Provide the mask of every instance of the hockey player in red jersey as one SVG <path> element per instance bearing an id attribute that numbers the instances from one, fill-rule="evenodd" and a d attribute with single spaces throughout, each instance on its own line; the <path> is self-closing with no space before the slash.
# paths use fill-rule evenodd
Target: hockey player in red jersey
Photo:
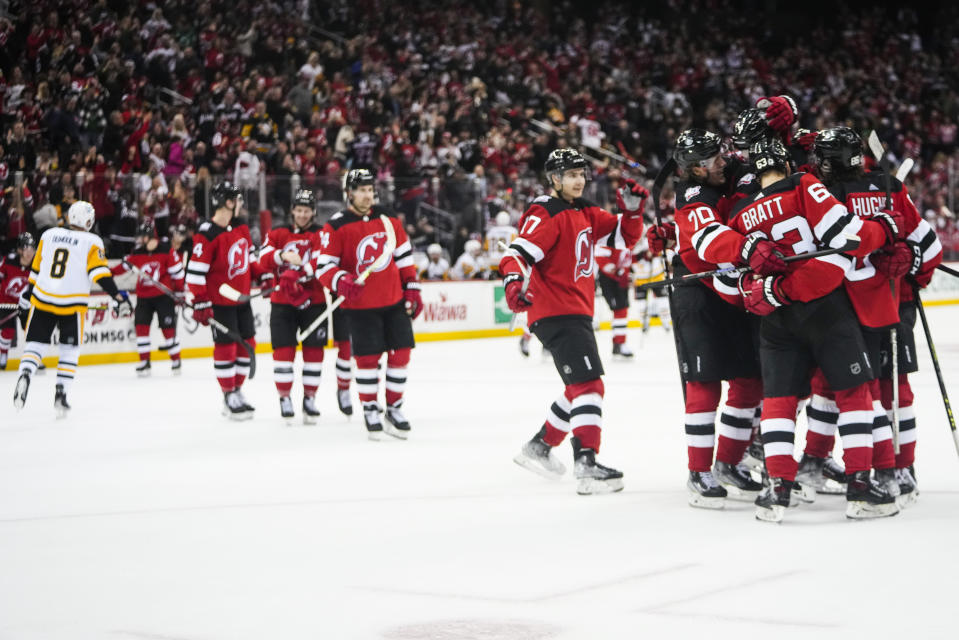
<path id="1" fill-rule="evenodd" d="M 613 314 L 612 326 L 613 334 L 613 355 L 628 358 L 633 357 L 634 353 L 626 343 L 626 331 L 628 323 L 629 297 L 632 280 L 633 251 L 630 247 L 619 248 L 608 246 L 608 243 L 597 243 L 595 250 L 595 258 L 599 272 L 598 277 L 600 289 Z"/>
<path id="2" fill-rule="evenodd" d="M 249 294 L 251 286 L 251 270 L 250 253 L 252 245 L 247 222 L 239 217 L 242 202 L 239 191 L 231 182 L 221 182 L 210 191 L 214 213 L 211 219 L 201 224 L 194 236 L 193 247 L 187 268 L 186 283 L 193 298 L 194 320 L 207 326 L 212 318 L 241 336 L 250 346 L 255 348 L 255 330 L 253 313 L 249 301 L 237 302 L 220 294 L 219 285 L 226 283 L 242 294 Z M 254 408 L 244 398 L 241 389 L 250 369 L 248 353 L 229 337 L 213 328 L 214 364 L 217 380 L 224 395 L 224 414 L 235 420 L 245 420 L 253 417 Z"/>
<path id="3" fill-rule="evenodd" d="M 756 500 L 756 517 L 763 520 L 780 522 L 788 505 L 797 469 L 793 446 L 798 397 L 807 393 L 810 367 L 818 365 L 834 390 L 840 411 L 839 428 L 845 451 L 844 459 L 849 477 L 847 488 L 847 517 L 866 518 L 893 515 L 898 511 L 894 498 L 868 476 L 872 458 L 872 400 L 868 386 L 872 373 L 857 318 L 841 285 L 852 263 L 846 255 L 836 254 L 788 264 L 781 274 L 744 276 L 742 284 L 746 309 L 762 317 L 760 344 L 764 394 L 761 425 L 769 480 Z M 775 138 L 754 143 L 750 148 L 750 159 L 762 188 L 757 194 L 736 203 L 729 225 L 744 236 L 770 238 L 784 256 L 812 253 L 821 248 L 848 249 L 851 256 L 864 256 L 880 248 L 894 246 L 902 230 L 894 213 L 880 211 L 866 221 L 849 212 L 813 175 L 802 173 L 790 175 L 789 156 L 784 144 Z"/>
<path id="4" fill-rule="evenodd" d="M 21 296 L 28 286 L 31 266 L 36 250 L 36 241 L 30 233 L 24 232 L 17 237 L 17 250 L 0 263 L 0 304 L 11 305 L 10 309 L 0 309 L 0 317 L 7 317 L 6 321 L 0 323 L 0 372 L 6 368 L 8 359 L 8 354 L 17 330 L 17 314 L 15 310 Z"/>
<path id="5" fill-rule="evenodd" d="M 873 465 L 878 480 L 884 483 L 893 495 L 900 495 L 900 504 L 909 504 L 915 497 L 915 480 L 910 468 L 914 462 L 915 438 L 915 416 L 912 406 L 913 396 L 907 375 L 917 370 L 914 335 L 915 308 L 912 302 L 912 283 L 925 287 L 942 257 L 942 248 L 932 228 L 922 219 L 902 183 L 880 171 L 865 172 L 862 141 L 857 133 L 845 126 L 820 131 L 813 148 L 818 170 L 829 190 L 855 214 L 866 218 L 885 207 L 885 183 L 888 178 L 892 208 L 902 214 L 904 240 L 890 249 L 859 259 L 846 277 L 844 285 L 862 326 L 876 375 L 871 384 L 874 408 L 873 439 Z M 823 470 L 833 446 L 838 414 L 833 394 L 820 374 L 813 379 L 813 394 L 807 411 L 809 433 L 797 476 L 821 483 Z M 900 454 L 894 454 L 890 418 L 886 413 L 892 402 L 889 328 L 896 328 L 899 347 L 900 419 L 899 430 Z"/>
<path id="6" fill-rule="evenodd" d="M 578 151 L 565 148 L 552 151 L 545 164 L 545 171 L 553 192 L 535 199 L 520 220 L 520 234 L 500 263 L 507 303 L 514 313 L 527 312 L 530 329 L 551 353 L 566 390 L 551 406 L 544 425 L 513 460 L 519 464 L 542 475 L 557 476 L 565 474 L 565 466 L 550 452 L 573 431 L 574 474 L 578 481 L 577 493 L 586 494 L 620 491 L 623 487 L 622 472 L 597 463 L 596 456 L 600 447 L 604 386 L 601 377 L 604 373 L 592 326 L 595 290 L 594 269 L 594 248 L 598 242 L 619 250 L 634 246 L 642 232 L 642 215 L 648 193 L 642 186 L 628 180 L 618 193 L 617 200 L 623 216 L 615 215 L 582 198 L 588 175 L 588 162 Z"/>
<path id="7" fill-rule="evenodd" d="M 344 176 L 344 191 L 347 207 L 333 216 L 320 232 L 319 254 L 315 262 L 316 277 L 330 290 L 343 298 L 356 366 L 356 382 L 368 435 L 372 440 L 379 440 L 384 432 L 396 438 L 407 439 L 411 425 L 401 411 L 407 378 L 407 369 L 414 344 L 412 322 L 422 311 L 423 305 L 410 242 L 401 222 L 389 216 L 387 209 L 375 204 L 375 181 L 372 173 L 364 169 L 352 169 Z M 386 353 L 385 383 L 386 425 L 381 419 L 382 409 L 378 402 L 378 366 L 383 353 Z M 388 248 L 390 235 L 395 238 L 395 246 L 384 261 L 380 258 Z"/>
<path id="8" fill-rule="evenodd" d="M 139 273 L 135 291 L 137 300 L 134 315 L 134 321 L 139 359 L 136 371 L 140 377 L 149 376 L 151 371 L 151 355 L 150 326 L 155 313 L 164 340 L 159 349 L 167 351 L 172 362 L 171 369 L 178 376 L 181 370 L 180 345 L 176 337 L 177 319 L 177 307 L 175 301 L 157 287 L 156 283 L 180 294 L 184 288 L 185 273 L 181 259 L 166 237 L 157 239 L 153 221 L 146 218 L 137 231 L 137 244 L 132 253 L 110 270 L 116 276 L 130 271 L 132 266 Z"/>
<path id="9" fill-rule="evenodd" d="M 322 285 L 312 278 L 311 258 L 318 245 L 319 225 L 314 223 L 316 200 L 311 190 L 299 190 L 295 195 L 291 209 L 292 224 L 271 230 L 259 254 L 259 263 L 261 270 L 275 273 L 278 289 L 271 294 L 270 324 L 274 366 L 274 379 L 280 401 L 281 416 L 286 419 L 294 418 L 294 409 L 290 395 L 294 379 L 294 362 L 297 344 L 297 331 L 306 329 L 326 308 L 325 297 Z M 302 340 L 303 374 L 303 419 L 306 424 L 315 424 L 319 411 L 316 406 L 315 397 L 321 379 L 324 350 L 327 339 L 326 326 L 322 325 Z"/>

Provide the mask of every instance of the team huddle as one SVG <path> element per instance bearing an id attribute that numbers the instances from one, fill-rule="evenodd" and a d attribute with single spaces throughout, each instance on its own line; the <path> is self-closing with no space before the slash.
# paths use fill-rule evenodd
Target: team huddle
<path id="1" fill-rule="evenodd" d="M 858 519 L 892 516 L 918 496 L 914 469 L 916 429 L 908 374 L 916 371 L 914 329 L 918 291 L 927 286 L 943 252 L 934 231 L 919 215 L 902 182 L 876 163 L 870 168 L 860 135 L 845 126 L 814 132 L 795 129 L 796 109 L 788 95 L 764 98 L 738 116 L 729 150 L 720 134 L 698 129 L 682 131 L 657 186 L 675 177 L 673 206 L 653 198 L 656 220 L 643 234 L 648 190 L 630 179 L 617 190 L 618 215 L 583 199 L 591 164 L 582 154 L 568 147 L 551 152 L 544 167 L 551 192 L 532 200 L 498 266 L 510 310 L 527 315 L 529 329 L 551 356 L 564 386 L 539 429 L 513 460 L 544 476 L 562 476 L 566 469 L 553 450 L 571 433 L 574 472 L 581 495 L 623 490 L 623 473 L 598 462 L 605 385 L 592 321 L 597 278 L 614 315 L 614 356 L 633 356 L 624 343 L 633 252 L 645 241 L 647 256 L 666 266 L 668 305 L 659 315 L 671 317 L 685 404 L 689 504 L 720 509 L 727 498 L 755 501 L 758 520 L 781 522 L 787 507 L 814 500 L 817 492 L 845 492 L 847 517 Z M 133 270 L 137 275 L 135 322 L 141 376 L 151 372 L 149 327 L 155 314 L 175 373 L 180 368 L 176 305 L 191 307 L 196 322 L 212 326 L 214 370 L 223 396 L 223 414 L 238 421 L 251 418 L 254 410 L 241 391 L 256 362 L 252 295 L 270 295 L 274 378 L 283 419 L 293 419 L 294 357 L 302 348 L 303 419 L 313 424 L 330 319 L 336 349 L 337 400 L 341 412 L 350 415 L 351 358 L 356 364 L 356 385 L 369 438 L 407 438 L 411 427 L 402 410 L 415 318 L 423 308 L 410 242 L 402 225 L 375 202 L 373 174 L 357 168 L 344 176 L 345 207 L 322 227 L 314 222 L 316 202 L 310 190 L 296 193 L 289 226 L 273 229 L 257 251 L 242 217 L 240 192 L 228 182 L 213 189 L 214 215 L 198 229 L 186 264 L 148 222 L 140 227 L 137 248 L 110 273 L 99 237 L 89 233 L 95 214 L 86 201 L 70 206 L 66 227 L 46 230 L 34 252 L 32 237 L 20 238 L 17 269 L 28 276 L 18 299 L 27 336 L 13 403 L 19 408 L 26 402 L 31 380 L 57 328 L 60 348 L 55 404 L 59 416 L 68 412 L 67 392 L 75 374 L 91 282 L 101 285 L 119 314 L 133 313 L 126 293 L 118 290 L 111 276 Z M 805 405 L 808 427 L 805 448 L 798 462 L 794 452 L 797 416 Z M 11 335 L 7 326 L 0 335 L 0 353 L 5 359 Z M 379 370 L 385 353 L 384 404 L 379 401 Z M 843 451 L 841 464 L 831 457 L 837 430 Z M 725 381 L 726 404 L 719 410 Z"/>

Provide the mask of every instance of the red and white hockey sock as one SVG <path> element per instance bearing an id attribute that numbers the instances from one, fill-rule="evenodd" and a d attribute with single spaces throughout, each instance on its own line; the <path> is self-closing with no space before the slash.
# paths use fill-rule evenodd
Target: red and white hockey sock
<path id="1" fill-rule="evenodd" d="M 917 435 L 915 413 L 913 405 L 914 401 L 914 396 L 907 374 L 899 374 L 899 436 L 900 452 L 896 456 L 896 468 L 907 468 L 915 463 L 915 451 Z M 882 379 L 880 383 L 882 398 L 882 403 L 891 421 L 892 414 L 891 410 L 893 393 L 891 379 Z"/>
<path id="2" fill-rule="evenodd" d="M 48 346 L 46 343 L 32 342 L 25 342 L 23 353 L 20 360 L 19 371 L 20 374 L 26 373 L 32 376 L 37 370 L 41 364 L 43 356 Z"/>
<path id="3" fill-rule="evenodd" d="M 229 343 L 227 344 L 215 344 L 213 349 L 214 365 L 218 382 L 223 392 L 227 393 L 236 389 L 236 350 L 240 347 L 235 343 Z"/>
<path id="4" fill-rule="evenodd" d="M 273 370 L 274 380 L 278 393 L 282 397 L 286 397 L 290 396 L 292 387 L 294 380 L 294 369 L 295 347 L 278 347 L 273 350 L 273 359 L 274 363 Z"/>
<path id="5" fill-rule="evenodd" d="M 378 393 L 378 367 L 380 356 L 380 355 L 357 356 L 354 358 L 356 362 L 356 385 L 359 398 L 361 402 L 365 405 L 376 402 Z"/>
<path id="6" fill-rule="evenodd" d="M 180 344 L 176 336 L 176 328 L 166 328 L 161 330 L 165 340 L 163 347 L 167 352 L 171 360 L 176 361 L 180 359 Z"/>
<path id="7" fill-rule="evenodd" d="M 757 407 L 761 404 L 762 394 L 762 381 L 758 378 L 736 378 L 729 382 L 726 405 L 720 416 L 716 454 L 716 460 L 735 465 L 741 461 L 752 438 L 752 426 Z"/>
<path id="8" fill-rule="evenodd" d="M 720 381 L 712 382 L 686 382 L 685 427 L 688 457 L 688 467 L 690 471 L 704 472 L 711 470 L 713 459 L 713 450 L 715 438 L 715 421 L 722 390 Z"/>
<path id="9" fill-rule="evenodd" d="M 150 333 L 150 329 L 149 325 L 137 324 L 135 328 L 138 355 L 140 361 L 150 360 L 151 343 L 149 333 Z"/>
<path id="10" fill-rule="evenodd" d="M 250 366 L 250 358 L 245 349 L 238 345 L 235 350 L 236 356 L 235 381 L 235 388 L 240 389 L 249 374 Z M 255 350 L 256 345 L 255 338 L 251 337 L 246 339 L 247 344 Z"/>
<path id="11" fill-rule="evenodd" d="M 387 357 L 385 379 L 385 397 L 387 405 L 392 406 L 399 406 L 402 402 L 404 392 L 407 380 L 407 370 L 411 354 L 411 348 L 404 348 L 388 352 Z"/>
<path id="12" fill-rule="evenodd" d="M 835 444 L 835 435 L 839 414 L 839 410 L 834 400 L 822 395 L 814 394 L 806 408 L 807 424 L 808 428 L 804 453 L 817 458 L 825 458 L 831 455 Z"/>
<path id="13" fill-rule="evenodd" d="M 336 364 L 337 389 L 349 389 L 352 378 L 351 365 L 351 344 L 349 340 L 335 342 L 338 349 Z"/>
<path id="14" fill-rule="evenodd" d="M 56 384 L 63 386 L 65 392 L 69 391 L 77 372 L 79 353 L 80 349 L 79 345 L 69 345 L 61 344 L 59 347 L 59 357 L 57 371 Z"/>
<path id="15" fill-rule="evenodd" d="M 843 458 L 847 474 L 870 469 L 872 461 L 872 439 L 873 417 L 872 400 L 867 382 L 855 388 L 835 392 L 837 406 L 840 412 L 837 422 L 842 445 L 844 451 Z"/>
<path id="16" fill-rule="evenodd" d="M 795 418 L 799 400 L 795 395 L 771 398 L 764 398 L 761 422 L 761 429 L 766 467 L 769 475 L 791 481 L 795 479 L 797 468 L 797 462 L 794 457 L 795 425 Z"/>
<path id="17" fill-rule="evenodd" d="M 628 322 L 627 318 L 628 312 L 628 308 L 613 310 L 613 318 L 612 322 L 613 338 L 612 340 L 613 344 L 624 344 L 626 340 L 626 333 Z"/>
<path id="18" fill-rule="evenodd" d="M 562 443 L 570 429 L 570 415 L 571 405 L 569 400 L 564 392 L 550 407 L 544 426 L 546 430 L 544 441 L 548 444 L 553 447 L 557 446 Z"/>
<path id="19" fill-rule="evenodd" d="M 0 330 L 0 354 L 7 354 L 12 346 L 12 341 L 15 334 L 15 327 L 7 327 Z"/>
<path id="20" fill-rule="evenodd" d="M 880 387 L 878 379 L 874 379 L 869 383 L 873 412 L 873 421 L 872 436 L 873 440 L 872 465 L 873 469 L 891 469 L 895 467 L 895 455 L 892 437 L 892 429 L 890 419 L 882 405 L 880 393 Z"/>
<path id="21" fill-rule="evenodd" d="M 604 393 L 604 386 L 601 379 L 566 386 L 565 394 L 570 403 L 570 413 L 569 423 L 574 436 L 579 440 L 581 448 L 588 448 L 598 452 L 600 447 L 602 419 L 602 405 Z"/>
<path id="22" fill-rule="evenodd" d="M 317 390 L 320 384 L 322 373 L 322 365 L 324 358 L 324 347 L 309 347 L 305 346 L 302 348 L 303 364 L 303 371 L 302 376 L 305 396 L 310 397 L 315 396 Z"/>

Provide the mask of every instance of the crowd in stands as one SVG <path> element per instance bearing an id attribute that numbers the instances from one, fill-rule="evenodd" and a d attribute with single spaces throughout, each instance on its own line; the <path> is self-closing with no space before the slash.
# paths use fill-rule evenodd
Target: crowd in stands
<path id="1" fill-rule="evenodd" d="M 438 242 L 453 265 L 471 239 L 481 239 L 499 211 L 508 211 L 514 224 L 530 197 L 543 191 L 541 168 L 550 149 L 575 144 L 596 162 L 590 195 L 607 207 L 623 174 L 649 179 L 663 162 L 679 130 L 694 125 L 729 134 L 736 114 L 763 95 L 786 93 L 797 99 L 801 126 L 811 129 L 846 124 L 864 132 L 875 127 L 895 163 L 911 156 L 917 164 L 907 183 L 919 208 L 939 232 L 949 258 L 959 258 L 959 234 L 953 209 L 959 185 L 959 7 L 948 2 L 931 8 L 815 2 L 796 4 L 719 0 L 668 1 L 663 3 L 482 1 L 290 0 L 172 0 L 160 3 L 113 0 L 13 0 L 0 20 L 0 184 L 0 242 L 6 250 L 22 230 L 38 231 L 53 224 L 72 201 L 86 198 L 97 208 L 97 229 L 117 257 L 129 247 L 138 218 L 153 217 L 159 229 L 189 229 L 209 214 L 208 189 L 223 175 L 240 184 L 253 221 L 263 208 L 282 221 L 296 187 L 311 187 L 326 201 L 341 200 L 340 177 L 345 168 L 370 167 L 380 180 L 380 197 L 402 215 L 418 248 Z"/>

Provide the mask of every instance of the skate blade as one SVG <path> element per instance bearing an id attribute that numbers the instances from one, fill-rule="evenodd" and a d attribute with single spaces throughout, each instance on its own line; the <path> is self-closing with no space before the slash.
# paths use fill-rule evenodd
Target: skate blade
<path id="1" fill-rule="evenodd" d="M 861 520 L 895 516 L 900 510 L 899 506 L 894 502 L 880 505 L 873 505 L 863 501 L 857 501 L 853 502 L 848 502 L 845 514 L 848 519 Z"/>
<path id="2" fill-rule="evenodd" d="M 727 490 L 727 498 L 735 501 L 754 502 L 761 490 L 757 489 L 753 491 L 742 489 L 735 485 L 726 483 L 720 483 L 721 486 Z"/>
<path id="3" fill-rule="evenodd" d="M 816 492 L 821 495 L 846 495 L 846 486 L 828 478 L 822 486 L 823 487 L 816 488 Z"/>
<path id="4" fill-rule="evenodd" d="M 69 412 L 68 410 L 57 406 L 56 411 L 56 419 L 65 419 L 67 416 Z"/>
<path id="5" fill-rule="evenodd" d="M 181 368 L 175 368 L 171 370 L 172 375 L 175 376 L 179 376 L 183 373 Z"/>
<path id="6" fill-rule="evenodd" d="M 913 491 L 906 494 L 901 494 L 897 499 L 897 503 L 901 509 L 907 508 L 913 506 L 918 500 L 918 491 Z"/>
<path id="7" fill-rule="evenodd" d="M 368 429 L 367 434 L 369 441 L 384 441 L 387 439 L 386 436 L 382 430 L 369 431 Z"/>
<path id="8" fill-rule="evenodd" d="M 522 453 L 515 455 L 513 460 L 516 464 L 534 473 L 550 480 L 559 480 L 565 474 L 566 470 L 565 466 L 561 463 L 557 463 L 558 465 L 555 470 L 550 469 L 531 459 Z"/>
<path id="9" fill-rule="evenodd" d="M 726 497 L 710 497 L 704 496 L 695 491 L 688 490 L 688 502 L 690 506 L 698 508 L 717 510 L 724 509 Z"/>
<path id="10" fill-rule="evenodd" d="M 784 518 L 786 508 L 779 504 L 768 507 L 770 508 L 757 506 L 755 513 L 755 519 L 766 522 L 781 523 Z"/>
<path id="11" fill-rule="evenodd" d="M 811 504 L 815 502 L 816 496 L 816 491 L 811 487 L 802 484 L 799 488 L 794 488 L 790 494 L 790 507 L 798 507 L 800 503 L 807 504 Z"/>
<path id="12" fill-rule="evenodd" d="M 253 417 L 253 412 L 232 413 L 228 410 L 223 410 L 221 413 L 231 421 L 235 422 L 239 422 L 251 420 Z"/>
<path id="13" fill-rule="evenodd" d="M 312 426 L 318 424 L 318 416 L 312 416 L 304 413 L 302 421 L 304 425 L 308 426 Z"/>
<path id="14" fill-rule="evenodd" d="M 281 416 L 281 417 L 286 427 L 291 427 L 295 426 L 295 423 L 294 416 Z"/>
<path id="15" fill-rule="evenodd" d="M 138 377 L 141 378 L 146 378 L 151 376 L 151 372 L 150 370 L 146 370 L 144 371 L 138 371 L 136 372 Z"/>
<path id="16" fill-rule="evenodd" d="M 384 426 L 384 433 L 395 438 L 400 440 L 404 440 L 408 439 L 410 431 L 398 429 L 387 422 Z"/>
<path id="17" fill-rule="evenodd" d="M 582 495 L 594 495 L 619 492 L 623 490 L 624 484 L 621 478 L 602 479 L 590 478 L 579 478 L 577 488 L 577 494 Z"/>

